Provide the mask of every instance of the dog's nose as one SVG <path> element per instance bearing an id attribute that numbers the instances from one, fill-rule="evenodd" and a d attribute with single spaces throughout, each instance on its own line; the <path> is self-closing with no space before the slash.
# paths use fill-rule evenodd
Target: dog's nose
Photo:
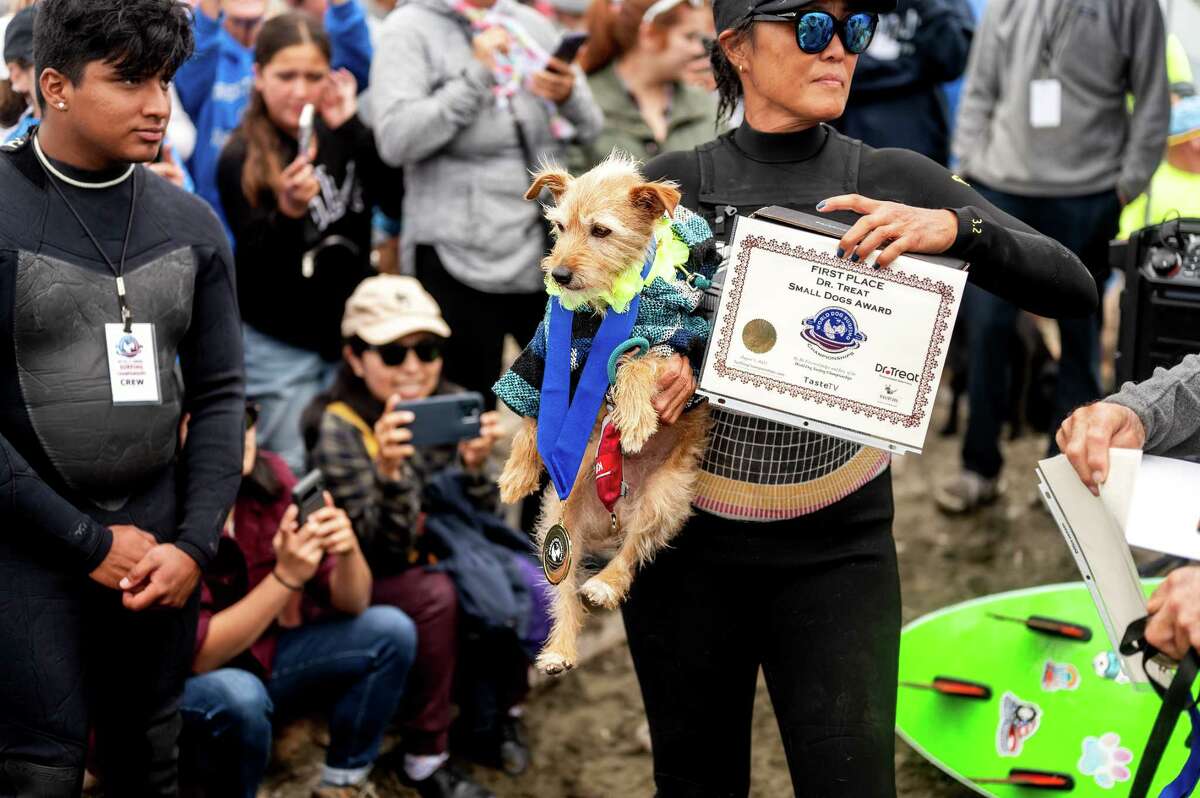
<path id="1" fill-rule="evenodd" d="M 562 266 L 558 266 L 551 270 L 551 275 L 556 282 L 561 286 L 566 286 L 571 280 L 573 276 L 572 272 L 567 268 Z"/>

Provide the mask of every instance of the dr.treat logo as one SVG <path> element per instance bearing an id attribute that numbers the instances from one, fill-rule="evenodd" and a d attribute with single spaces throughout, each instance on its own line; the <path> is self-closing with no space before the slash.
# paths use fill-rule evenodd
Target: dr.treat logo
<path id="1" fill-rule="evenodd" d="M 814 317 L 803 320 L 804 328 L 800 334 L 814 351 L 828 357 L 846 356 L 868 338 L 860 331 L 853 315 L 841 308 L 829 307 L 821 311 Z"/>
<path id="2" fill-rule="evenodd" d="M 127 358 L 133 358 L 142 352 L 142 346 L 135 336 L 131 334 L 126 334 L 119 339 L 115 347 L 115 351 L 119 356 Z"/>
<path id="3" fill-rule="evenodd" d="M 889 379 L 901 382 L 915 383 L 919 381 L 921 375 L 917 373 L 879 363 L 875 363 L 875 372 L 881 376 Z"/>

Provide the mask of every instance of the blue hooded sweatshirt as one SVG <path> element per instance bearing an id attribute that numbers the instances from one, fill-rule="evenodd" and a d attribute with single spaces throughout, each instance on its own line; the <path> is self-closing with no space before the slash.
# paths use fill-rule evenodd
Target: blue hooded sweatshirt
<path id="1" fill-rule="evenodd" d="M 214 20 L 198 10 L 194 14 L 195 52 L 175 74 L 175 85 L 184 108 L 195 124 L 197 133 L 195 149 L 187 165 L 196 184 L 196 192 L 213 207 L 228 231 L 220 201 L 216 177 L 218 159 L 223 146 L 240 121 L 249 98 L 253 82 L 254 50 L 241 45 L 225 29 L 223 15 Z M 323 23 L 332 43 L 332 69 L 346 68 L 355 76 L 360 91 L 366 87 L 373 53 L 366 18 L 358 0 L 351 0 L 343 5 L 329 5 Z"/>

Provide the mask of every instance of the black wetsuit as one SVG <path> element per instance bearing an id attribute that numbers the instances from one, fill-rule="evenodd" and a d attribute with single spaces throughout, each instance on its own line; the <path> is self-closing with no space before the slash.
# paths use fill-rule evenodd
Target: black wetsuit
<path id="1" fill-rule="evenodd" d="M 757 672 L 763 669 L 784 742 L 795 791 L 800 796 L 879 798 L 894 795 L 894 726 L 900 607 L 899 583 L 891 531 L 893 508 L 890 472 L 885 472 L 843 499 L 808 515 L 766 523 L 731 520 L 699 510 L 676 540 L 639 573 L 623 611 L 650 725 L 659 796 L 745 796 L 749 791 L 751 724 Z M 959 237 L 947 254 L 969 261 L 972 282 L 1035 312 L 1051 316 L 1084 315 L 1094 310 L 1098 294 L 1086 269 L 1068 250 L 994 208 L 964 183 L 926 157 L 904 150 L 874 150 L 822 126 L 791 134 L 762 135 L 745 126 L 693 151 L 664 154 L 647 165 L 647 177 L 678 181 L 685 206 L 703 214 L 722 238 L 730 216 L 777 204 L 812 214 L 820 200 L 847 192 L 922 207 L 953 209 L 959 220 Z M 829 213 L 834 220 L 853 224 L 856 213 Z M 761 442 L 766 457 L 772 444 Z"/>
<path id="2" fill-rule="evenodd" d="M 88 579 L 112 546 L 111 524 L 133 524 L 178 547 L 203 566 L 215 552 L 219 533 L 240 481 L 244 410 L 241 343 L 232 260 L 221 226 L 205 204 L 143 168 L 109 188 L 83 188 L 57 183 L 115 265 L 120 261 L 133 190 L 137 195 L 124 275 L 134 322 L 154 323 L 162 404 L 147 406 L 113 406 L 103 325 L 120 321 L 115 276 L 53 186 L 29 143 L 23 141 L 0 150 L 0 443 L 0 761 L 0 795 L 78 795 L 91 722 L 107 790 L 114 795 L 174 795 L 178 697 L 193 654 L 196 608 L 131 612 L 122 607 L 120 594 Z M 72 179 L 97 184 L 114 177 L 52 164 Z M 181 414 L 191 414 L 187 446 L 178 448 Z"/>

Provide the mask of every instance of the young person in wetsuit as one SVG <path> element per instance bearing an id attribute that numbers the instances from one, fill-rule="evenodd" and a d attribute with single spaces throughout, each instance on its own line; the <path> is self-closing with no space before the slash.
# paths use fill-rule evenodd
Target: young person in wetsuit
<path id="1" fill-rule="evenodd" d="M 0 794 L 50 798 L 79 795 L 90 726 L 95 730 L 97 761 L 109 795 L 175 796 L 179 697 L 195 643 L 199 571 L 215 553 L 222 523 L 238 492 L 242 448 L 243 389 L 240 334 L 231 256 L 220 225 L 204 203 L 136 164 L 154 159 L 169 118 L 168 82 L 193 47 L 188 10 L 174 0 L 41 0 L 33 49 L 46 113 L 36 133 L 0 150 L 0 374 L 0 579 Z M 190 414 L 191 435 L 181 449 L 178 430 L 183 412 Z"/>
<path id="2" fill-rule="evenodd" d="M 695 515 L 674 542 L 635 581 L 623 613 L 649 720 L 659 796 L 745 796 L 749 790 L 751 725 L 758 669 L 765 673 L 796 791 L 803 796 L 894 796 L 893 739 L 900 616 L 899 584 L 892 532 L 893 500 L 886 452 L 714 408 L 714 431 L 702 464 Z M 877 14 L 895 3 L 785 0 L 716 0 L 714 12 L 720 45 L 711 54 L 725 112 L 743 100 L 746 119 L 738 129 L 692 151 L 664 154 L 647 165 L 647 178 L 678 180 L 684 205 L 706 216 L 719 238 L 728 237 L 731 217 L 776 204 L 853 225 L 839 243 L 842 257 L 856 262 L 882 248 L 878 263 L 885 269 L 901 252 L 943 254 L 971 262 L 970 281 L 1036 313 L 1053 316 L 1086 315 L 1097 307 L 1096 287 L 1086 269 L 1067 249 L 991 206 L 963 181 L 922 155 L 903 150 L 874 150 L 824 125 L 842 113 L 857 57 L 870 41 Z"/>

